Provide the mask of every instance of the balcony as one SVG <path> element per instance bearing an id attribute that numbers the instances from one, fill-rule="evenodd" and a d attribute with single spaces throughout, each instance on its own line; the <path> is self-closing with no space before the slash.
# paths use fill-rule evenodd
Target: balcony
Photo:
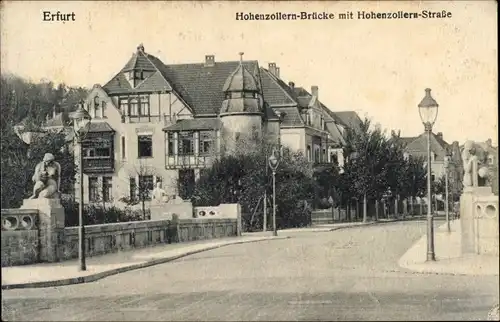
<path id="1" fill-rule="evenodd" d="M 188 168 L 192 169 L 199 168 L 204 168 L 209 167 L 213 159 L 213 156 L 193 155 L 171 155 L 166 157 L 166 169 L 184 169 Z"/>
<path id="2" fill-rule="evenodd" d="M 105 173 L 114 172 L 114 162 L 113 158 L 108 156 L 109 157 L 84 157 L 83 160 L 83 167 L 84 173 Z"/>

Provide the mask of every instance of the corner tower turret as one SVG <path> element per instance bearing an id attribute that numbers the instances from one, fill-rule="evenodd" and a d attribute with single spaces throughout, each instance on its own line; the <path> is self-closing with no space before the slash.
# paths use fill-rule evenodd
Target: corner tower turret
<path id="1" fill-rule="evenodd" d="M 241 51 L 239 65 L 227 78 L 222 90 L 225 98 L 222 104 L 219 115 L 223 124 L 223 137 L 226 149 L 233 151 L 239 141 L 256 140 L 262 135 L 263 109 L 263 100 L 260 88 L 256 79 L 243 64 L 243 54 Z"/>

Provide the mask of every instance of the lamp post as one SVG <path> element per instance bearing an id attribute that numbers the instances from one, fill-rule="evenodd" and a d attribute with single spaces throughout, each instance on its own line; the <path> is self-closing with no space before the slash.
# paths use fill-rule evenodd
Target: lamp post
<path id="1" fill-rule="evenodd" d="M 447 153 L 444 158 L 445 178 L 445 212 L 446 216 L 447 228 L 448 233 L 452 232 L 451 231 L 449 216 L 449 205 L 448 194 L 449 196 L 448 187 L 448 175 L 449 163 L 450 157 L 447 150 Z"/>
<path id="2" fill-rule="evenodd" d="M 277 156 L 276 158 L 275 151 L 274 149 L 272 154 L 269 158 L 269 165 L 272 171 L 273 185 L 273 236 L 277 236 L 276 217 L 276 179 L 275 181 L 276 170 L 279 164 L 280 161 Z"/>
<path id="3" fill-rule="evenodd" d="M 86 270 L 85 242 L 85 229 L 83 219 L 83 202 L 84 198 L 83 187 L 83 153 L 82 140 L 87 136 L 88 132 L 88 127 L 91 121 L 91 118 L 87 111 L 83 107 L 83 102 L 80 102 L 77 110 L 70 114 L 70 118 L 74 121 L 73 127 L 74 131 L 79 147 L 79 191 L 79 223 L 78 231 L 79 241 L 79 268 L 82 272 Z M 89 121 L 84 125 L 85 120 Z M 83 130 L 84 126 L 87 130 Z"/>
<path id="4" fill-rule="evenodd" d="M 439 104 L 431 97 L 431 89 L 427 88 L 425 91 L 425 95 L 421 102 L 418 104 L 419 112 L 427 137 L 427 197 L 428 201 L 427 216 L 427 261 L 435 261 L 434 241 L 433 216 L 431 210 L 432 205 L 431 196 L 431 161 L 430 140 L 433 126 L 437 118 Z"/>

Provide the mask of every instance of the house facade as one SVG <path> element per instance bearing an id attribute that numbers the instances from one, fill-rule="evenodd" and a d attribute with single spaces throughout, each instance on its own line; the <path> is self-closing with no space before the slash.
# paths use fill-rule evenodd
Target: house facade
<path id="1" fill-rule="evenodd" d="M 311 92 L 281 80 L 278 67 L 272 62 L 265 69 L 255 60 L 244 60 L 241 52 L 239 60 L 216 62 L 214 55 L 207 55 L 203 63 L 169 65 L 145 51 L 144 46 L 140 45 L 130 59 L 107 83 L 93 87 L 84 103 L 84 107 L 93 119 L 89 124 L 73 124 L 76 131 L 85 125 L 87 130 L 82 145 L 84 177 L 84 202 L 112 202 L 124 198 L 136 198 L 141 188 L 147 186 L 151 191 L 158 181 L 169 196 L 174 196 L 185 190 L 182 185 L 191 186 L 200 175 L 216 158 L 225 153 L 231 153 L 245 138 L 260 139 L 301 152 L 313 163 L 334 163 L 343 164 L 341 145 L 348 124 L 319 101 L 319 87 L 311 86 Z M 361 121 L 354 112 L 347 112 L 352 117 Z"/>
<path id="2" fill-rule="evenodd" d="M 462 191 L 463 168 L 461 154 L 459 143 L 455 140 L 451 145 L 444 140 L 442 132 L 437 133 L 431 133 L 430 143 L 431 157 L 431 180 L 437 182 L 446 174 L 445 161 L 445 155 L 449 155 L 448 171 L 449 187 L 455 191 Z M 424 164 L 427 164 L 427 133 L 424 132 L 417 137 L 408 137 L 402 138 L 406 145 L 405 150 L 409 155 L 424 158 Z"/>

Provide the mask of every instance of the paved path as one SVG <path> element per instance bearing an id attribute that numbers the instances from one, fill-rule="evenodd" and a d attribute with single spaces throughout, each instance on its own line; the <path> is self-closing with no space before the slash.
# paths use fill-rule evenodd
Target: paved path
<path id="1" fill-rule="evenodd" d="M 400 266 L 414 271 L 444 274 L 483 275 L 499 275 L 500 268 L 498 256 L 484 255 L 470 255 L 464 256 L 461 252 L 461 229 L 459 220 L 453 220 L 450 225 L 451 230 L 448 233 L 446 223 L 439 227 L 434 233 L 435 253 L 436 261 L 426 261 L 427 247 L 427 235 L 425 235 L 410 248 L 402 257 L 399 262 Z"/>
<path id="2" fill-rule="evenodd" d="M 425 232 L 425 222 L 413 221 L 346 229 L 322 233 L 298 234 L 292 238 L 228 246 L 182 258 L 172 262 L 112 276 L 92 283 L 50 288 L 8 290 L 2 292 L 2 318 L 9 321 L 71 320 L 76 321 L 134 321 L 201 320 L 205 321 L 250 320 L 475 320 L 486 319 L 488 312 L 498 301 L 498 277 L 484 276 L 459 276 L 418 274 L 399 267 L 398 260 Z"/>

